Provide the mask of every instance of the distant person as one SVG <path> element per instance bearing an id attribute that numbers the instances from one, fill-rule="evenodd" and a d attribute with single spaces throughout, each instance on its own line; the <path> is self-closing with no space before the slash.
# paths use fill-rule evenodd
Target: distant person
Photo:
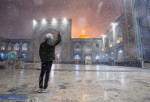
<path id="1" fill-rule="evenodd" d="M 45 41 L 41 43 L 39 50 L 39 54 L 41 61 L 41 72 L 39 78 L 39 88 L 38 92 L 47 92 L 48 83 L 49 79 L 49 76 L 50 74 L 53 61 L 54 59 L 55 61 L 55 49 L 56 45 L 58 45 L 61 41 L 61 36 L 59 32 L 57 35 L 57 37 L 53 37 L 56 35 L 49 33 L 47 35 L 46 33 L 45 40 Z M 45 75 L 45 80 L 44 78 Z"/>

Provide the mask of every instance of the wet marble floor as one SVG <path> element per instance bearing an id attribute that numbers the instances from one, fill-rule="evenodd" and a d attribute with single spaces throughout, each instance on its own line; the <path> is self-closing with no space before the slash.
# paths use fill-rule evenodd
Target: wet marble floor
<path id="1" fill-rule="evenodd" d="M 53 65 L 52 71 L 50 77 L 48 91 L 49 92 L 40 94 L 35 92 L 35 91 L 38 87 L 38 81 L 40 70 L 36 69 L 31 69 L 27 68 L 23 69 L 9 69 L 11 68 L 4 69 L 0 69 L 0 102 L 150 102 L 150 69 L 145 69 L 125 67 L 112 66 L 96 65 Z M 18 96 L 20 95 L 24 96 L 24 97 L 26 101 L 9 100 L 2 100 L 1 97 L 5 95 L 7 96 L 10 95 L 14 95 Z"/>

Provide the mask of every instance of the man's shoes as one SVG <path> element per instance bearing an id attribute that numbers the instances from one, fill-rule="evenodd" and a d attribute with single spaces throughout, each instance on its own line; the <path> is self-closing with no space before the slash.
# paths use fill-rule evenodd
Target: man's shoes
<path id="1" fill-rule="evenodd" d="M 42 88 L 40 88 L 36 91 L 39 93 L 42 93 Z"/>
<path id="2" fill-rule="evenodd" d="M 43 94 L 44 93 L 47 93 L 49 91 L 46 89 L 42 89 Z"/>

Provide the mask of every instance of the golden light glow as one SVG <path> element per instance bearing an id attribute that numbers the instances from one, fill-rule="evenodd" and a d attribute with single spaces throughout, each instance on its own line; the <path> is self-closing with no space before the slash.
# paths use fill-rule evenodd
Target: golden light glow
<path id="1" fill-rule="evenodd" d="M 100 32 L 96 29 L 89 26 L 85 26 L 83 27 L 77 26 L 79 25 L 75 22 L 71 23 L 73 24 L 72 27 L 72 38 L 99 38 L 100 36 Z"/>
<path id="2" fill-rule="evenodd" d="M 84 30 L 81 31 L 83 35 L 84 34 L 87 32 Z"/>
<path id="3" fill-rule="evenodd" d="M 86 34 L 80 34 L 79 38 L 90 38 L 90 36 Z"/>

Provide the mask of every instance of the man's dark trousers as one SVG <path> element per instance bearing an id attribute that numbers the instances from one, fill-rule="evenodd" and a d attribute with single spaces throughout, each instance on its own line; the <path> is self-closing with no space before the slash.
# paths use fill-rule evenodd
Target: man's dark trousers
<path id="1" fill-rule="evenodd" d="M 53 61 L 45 61 L 41 63 L 41 71 L 39 79 L 39 88 L 41 88 L 46 89 L 48 86 L 49 76 L 50 74 Z M 45 75 L 45 80 L 44 78 Z M 44 79 L 44 84 L 43 82 Z"/>

